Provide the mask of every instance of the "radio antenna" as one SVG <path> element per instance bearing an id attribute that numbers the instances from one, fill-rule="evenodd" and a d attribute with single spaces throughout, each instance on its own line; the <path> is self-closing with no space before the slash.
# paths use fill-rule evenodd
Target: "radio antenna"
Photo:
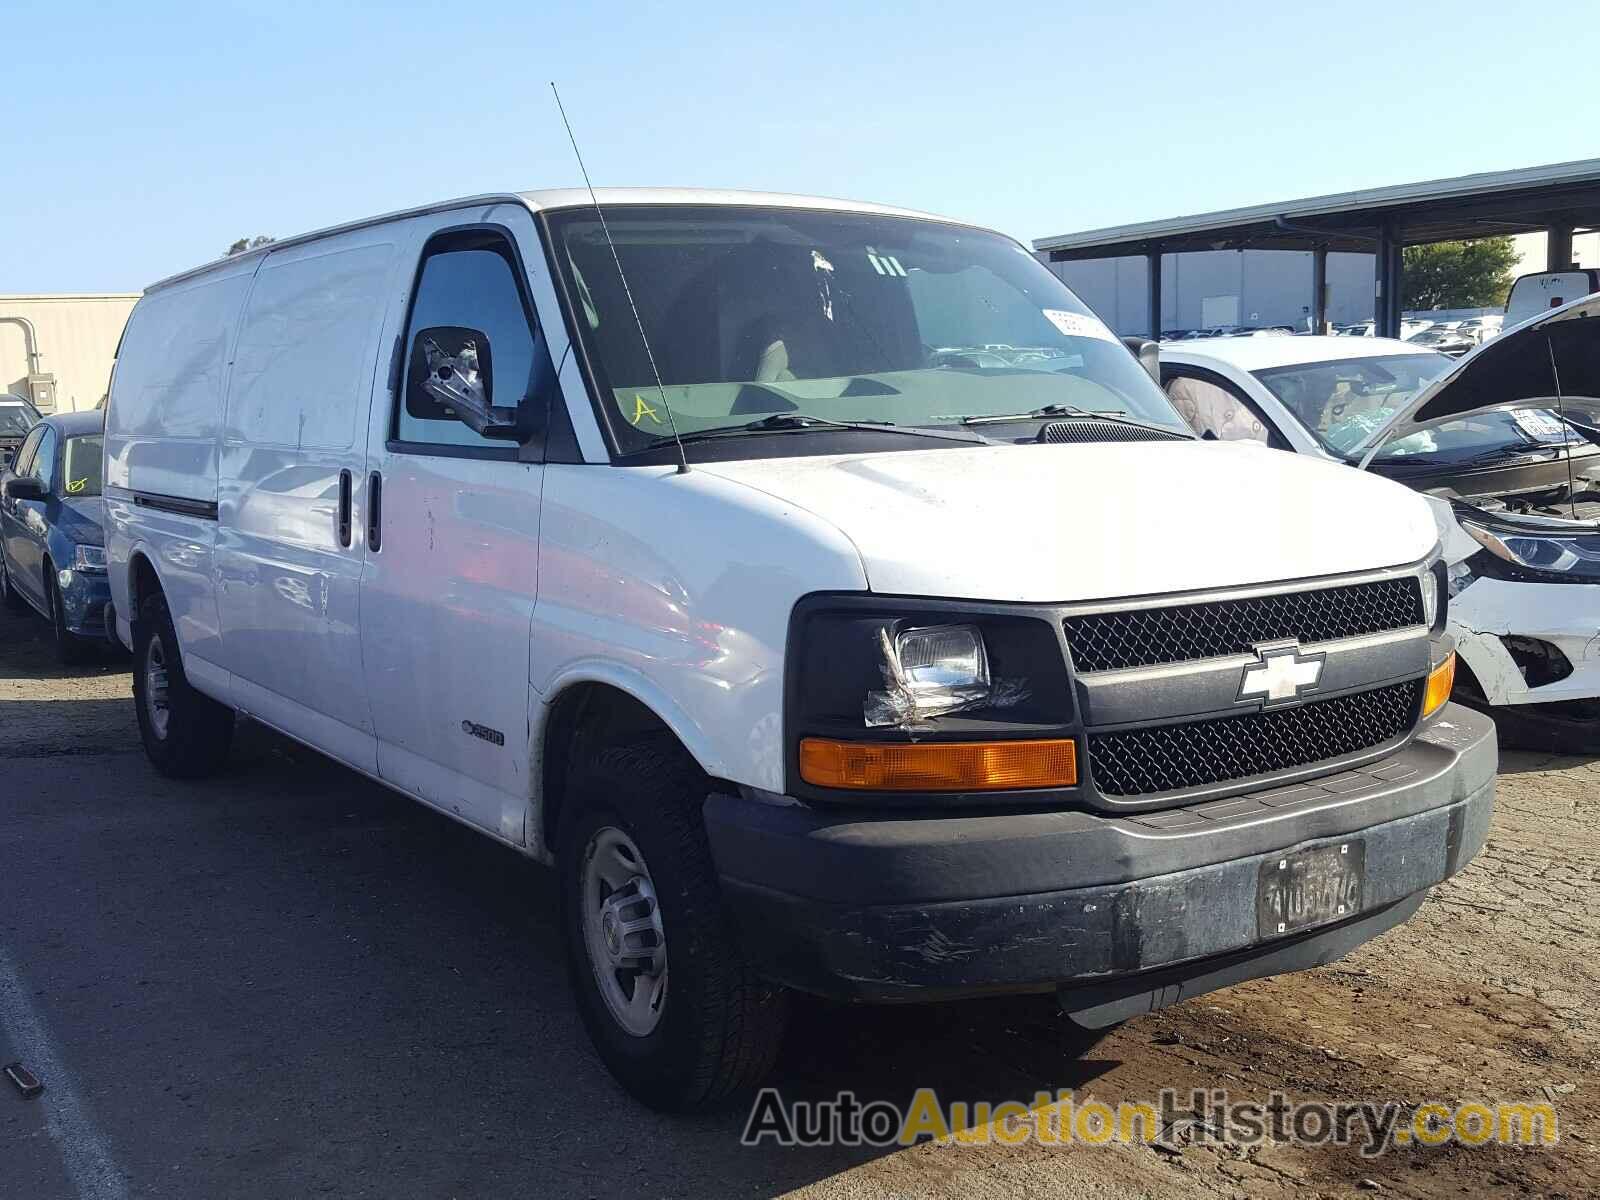
<path id="1" fill-rule="evenodd" d="M 552 92 L 598 218 L 646 354 L 662 406 L 666 413 L 670 429 L 679 454 L 678 474 L 686 474 L 690 469 L 684 448 L 644 326 L 632 294 L 604 213 L 587 170 L 555 82 L 550 81 Z"/>

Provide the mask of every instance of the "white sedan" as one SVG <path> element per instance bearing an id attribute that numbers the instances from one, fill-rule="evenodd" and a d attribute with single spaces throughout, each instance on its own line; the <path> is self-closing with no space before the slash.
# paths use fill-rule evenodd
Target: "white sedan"
<path id="1" fill-rule="evenodd" d="M 1222 338 L 1161 345 L 1161 381 L 1178 409 L 1202 437 L 1247 441 L 1367 467 L 1434 497 L 1450 572 L 1451 624 L 1462 662 L 1456 697 L 1492 707 L 1507 742 L 1570 751 L 1600 749 L 1600 444 L 1600 415 L 1600 321 L 1574 318 L 1600 316 L 1600 296 L 1548 312 L 1455 360 L 1410 343 L 1388 339 L 1309 336 L 1279 339 Z"/>

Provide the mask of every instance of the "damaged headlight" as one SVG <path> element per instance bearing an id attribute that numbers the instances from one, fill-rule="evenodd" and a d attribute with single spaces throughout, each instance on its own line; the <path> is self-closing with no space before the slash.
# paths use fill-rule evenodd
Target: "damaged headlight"
<path id="1" fill-rule="evenodd" d="M 992 697 L 987 651 L 980 630 L 969 624 L 902 629 L 892 635 L 887 627 L 879 633 L 885 689 L 867 694 L 862 708 L 866 726 L 912 725 L 932 717 L 979 705 Z"/>
<path id="2" fill-rule="evenodd" d="M 1502 526 L 1492 527 L 1463 519 L 1461 527 L 1496 559 L 1510 566 L 1515 574 L 1519 572 L 1552 576 L 1576 582 L 1600 582 L 1600 533 L 1534 532 Z"/>
<path id="3" fill-rule="evenodd" d="M 1064 787 L 1076 782 L 1074 758 L 1075 710 L 1058 619 L 1023 606 L 886 598 L 854 593 L 808 597 L 797 606 L 791 623 L 786 670 L 786 726 L 792 794 L 806 797 L 808 785 L 829 790 L 973 794 L 986 791 Z"/>

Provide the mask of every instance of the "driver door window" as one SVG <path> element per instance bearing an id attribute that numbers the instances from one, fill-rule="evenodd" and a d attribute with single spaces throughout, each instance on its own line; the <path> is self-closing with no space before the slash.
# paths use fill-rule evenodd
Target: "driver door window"
<path id="1" fill-rule="evenodd" d="M 1273 444 L 1272 432 L 1266 423 L 1242 397 L 1219 382 L 1181 373 L 1168 379 L 1164 387 L 1175 408 L 1197 434 L 1225 441 L 1249 441 L 1264 445 Z"/>
<path id="2" fill-rule="evenodd" d="M 417 331 L 437 327 L 457 327 L 481 331 L 486 337 L 493 357 L 493 405 L 508 408 L 531 402 L 526 396 L 533 374 L 535 343 L 532 321 L 512 259 L 512 251 L 502 238 L 484 233 L 468 247 L 439 249 L 428 254 L 423 262 L 404 342 L 410 355 Z M 492 457 L 516 458 L 518 450 L 507 441 L 485 438 L 457 419 L 413 412 L 403 399 L 397 406 L 395 437 L 409 449 L 425 453 L 428 447 L 469 448 Z M 410 378 L 414 364 L 408 363 L 403 379 Z"/>

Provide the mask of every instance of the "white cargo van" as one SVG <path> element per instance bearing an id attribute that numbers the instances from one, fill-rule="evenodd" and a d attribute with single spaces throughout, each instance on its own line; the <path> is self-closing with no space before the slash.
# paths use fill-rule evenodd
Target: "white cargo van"
<path id="1" fill-rule="evenodd" d="M 512 194 L 454 201 L 280 242 L 155 284 L 131 315 L 111 392 L 106 433 L 107 550 L 120 635 L 135 650 L 135 704 L 150 759 L 173 776 L 203 775 L 221 762 L 241 712 L 558 869 L 576 1001 L 602 1058 L 634 1095 L 663 1108 L 702 1105 L 757 1080 L 775 1055 L 790 988 L 869 1002 L 1052 991 L 1078 1023 L 1101 1027 L 1220 985 L 1327 961 L 1404 920 L 1485 841 L 1497 764 L 1490 722 L 1446 702 L 1453 665 L 1435 526 L 1425 501 L 1397 484 L 1298 457 L 1199 443 L 1130 351 L 1019 243 L 907 210 L 761 194 L 617 190 Z"/>
<path id="2" fill-rule="evenodd" d="M 1600 270 L 1574 268 L 1568 270 L 1530 273 L 1517 277 L 1508 292 L 1502 327 L 1506 329 L 1600 290 Z"/>

